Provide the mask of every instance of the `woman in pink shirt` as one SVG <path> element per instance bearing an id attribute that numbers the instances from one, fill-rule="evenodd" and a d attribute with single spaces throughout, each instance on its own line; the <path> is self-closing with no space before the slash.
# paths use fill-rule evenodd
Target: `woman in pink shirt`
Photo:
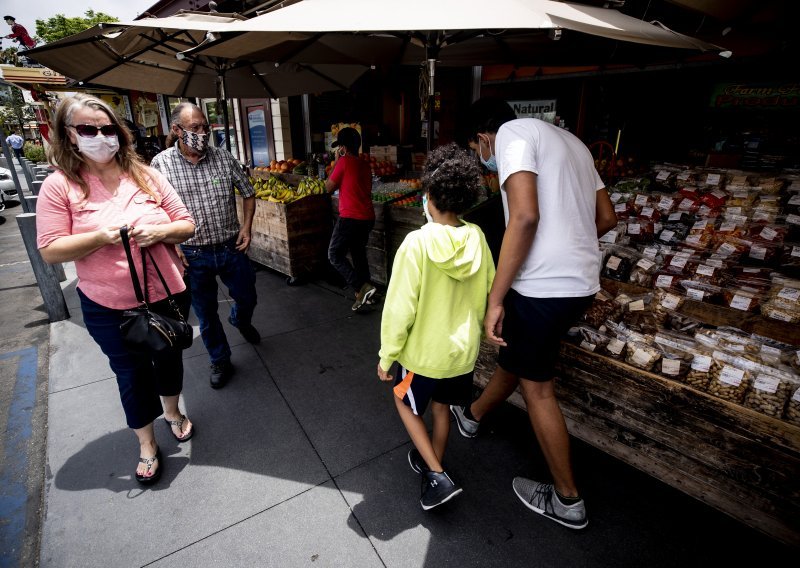
<path id="1" fill-rule="evenodd" d="M 160 477 L 163 466 L 155 439 L 153 422 L 162 412 L 177 442 L 187 441 L 193 434 L 192 424 L 179 410 L 179 401 L 183 380 L 182 351 L 176 351 L 150 358 L 130 353 L 123 344 L 120 328 L 123 310 L 137 306 L 126 256 L 120 240 L 120 227 L 128 225 L 133 256 L 140 279 L 142 275 L 140 247 L 148 247 L 184 315 L 188 315 L 189 295 L 182 278 L 183 268 L 173 247 L 194 235 L 195 225 L 186 207 L 163 176 L 140 161 L 132 146 L 131 137 L 106 103 L 94 97 L 80 94 L 63 100 L 58 107 L 48 159 L 59 170 L 44 180 L 37 202 L 37 244 L 44 260 L 49 263 L 74 261 L 79 281 L 78 289 L 85 326 L 107 357 L 115 374 L 128 425 L 137 434 L 141 456 L 134 476 L 140 483 L 153 483 Z M 147 263 L 147 287 L 152 309 L 169 312 L 165 300 L 167 294 L 152 265 Z"/>

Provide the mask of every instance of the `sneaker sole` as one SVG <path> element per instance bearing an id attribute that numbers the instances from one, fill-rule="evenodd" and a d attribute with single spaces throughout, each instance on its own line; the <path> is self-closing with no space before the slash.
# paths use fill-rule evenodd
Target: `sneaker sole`
<path id="1" fill-rule="evenodd" d="M 588 519 L 583 522 L 583 524 L 571 524 L 549 514 L 545 511 L 534 506 L 518 493 L 516 488 L 512 484 L 515 494 L 526 507 L 548 519 L 568 528 L 577 530 L 585 528 L 588 524 Z"/>
<path id="2" fill-rule="evenodd" d="M 456 425 L 457 425 L 459 432 L 463 437 L 468 438 L 475 438 L 478 434 L 478 432 L 471 433 L 465 430 L 462 426 L 458 416 L 454 410 L 451 405 L 450 410 L 451 414 L 454 416 Z"/>
<path id="3" fill-rule="evenodd" d="M 462 488 L 458 488 L 444 499 L 441 501 L 435 504 L 427 506 L 420 501 L 421 506 L 423 510 L 427 511 L 432 509 L 447 502 L 464 491 Z"/>
<path id="4" fill-rule="evenodd" d="M 372 298 L 376 291 L 376 289 L 374 288 L 365 293 L 363 298 L 352 306 L 352 311 L 356 312 L 366 305 L 371 305 L 370 299 Z"/>

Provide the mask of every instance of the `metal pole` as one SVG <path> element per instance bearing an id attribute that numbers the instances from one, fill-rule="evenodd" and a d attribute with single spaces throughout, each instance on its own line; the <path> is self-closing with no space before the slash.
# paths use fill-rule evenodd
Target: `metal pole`
<path id="1" fill-rule="evenodd" d="M 304 131 L 305 152 L 307 156 L 312 153 L 312 146 L 310 122 L 309 94 L 302 94 L 302 108 Z"/>
<path id="2" fill-rule="evenodd" d="M 0 136 L 0 145 L 2 145 L 2 150 L 7 162 L 9 166 L 8 168 L 11 174 L 18 193 L 17 195 L 20 202 L 25 213 L 29 212 L 27 203 L 25 201 L 25 195 L 17 174 L 11 151 L 3 136 Z M 21 163 L 23 172 L 27 173 L 24 164 Z M 27 186 L 30 187 L 30 181 Z"/>
<path id="3" fill-rule="evenodd" d="M 70 317 L 64 296 L 55 269 L 44 262 L 36 245 L 36 215 L 32 213 L 24 213 L 16 216 L 18 224 L 44 303 L 50 322 L 62 321 Z"/>
<path id="4" fill-rule="evenodd" d="M 428 58 L 427 60 L 429 77 L 428 104 L 428 117 L 427 150 L 428 154 L 433 146 L 434 124 L 434 113 L 435 85 L 434 87 L 435 80 L 436 58 Z"/>
<path id="5" fill-rule="evenodd" d="M 231 149 L 229 131 L 229 121 L 226 96 L 226 91 L 225 76 L 223 71 L 220 71 L 218 77 L 218 91 L 217 112 L 219 113 L 221 104 L 222 112 L 225 142 L 225 147 L 230 153 Z"/>
<path id="6" fill-rule="evenodd" d="M 482 76 L 482 66 L 472 66 L 472 103 L 476 102 L 481 96 Z"/>

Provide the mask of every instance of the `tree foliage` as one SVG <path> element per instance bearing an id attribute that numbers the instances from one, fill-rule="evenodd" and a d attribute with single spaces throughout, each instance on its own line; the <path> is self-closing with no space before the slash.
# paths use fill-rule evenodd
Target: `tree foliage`
<path id="1" fill-rule="evenodd" d="M 85 12 L 85 17 L 67 17 L 61 13 L 46 20 L 36 20 L 36 35 L 44 42 L 49 43 L 80 32 L 85 30 L 99 23 L 106 22 L 116 22 L 120 20 L 102 12 L 96 12 L 90 9 Z"/>

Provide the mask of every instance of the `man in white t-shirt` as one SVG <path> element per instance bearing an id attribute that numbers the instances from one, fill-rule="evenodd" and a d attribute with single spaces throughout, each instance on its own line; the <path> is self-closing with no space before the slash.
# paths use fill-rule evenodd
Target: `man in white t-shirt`
<path id="1" fill-rule="evenodd" d="M 484 323 L 487 340 L 500 346 L 497 368 L 481 396 L 468 407 L 450 406 L 463 436 L 476 436 L 480 419 L 520 386 L 532 425 L 553 478 L 552 485 L 518 477 L 513 480 L 514 491 L 527 507 L 565 526 L 577 529 L 587 526 L 586 510 L 573 479 L 566 425 L 554 392 L 555 367 L 562 337 L 591 304 L 595 293 L 600 289 L 599 278 L 601 263 L 598 238 L 616 225 L 616 215 L 605 187 L 594 167 L 594 161 L 587 147 L 570 132 L 538 119 L 517 119 L 511 107 L 504 100 L 484 98 L 472 105 L 472 137 L 483 165 L 498 173 L 506 223 L 506 229 Z"/>

